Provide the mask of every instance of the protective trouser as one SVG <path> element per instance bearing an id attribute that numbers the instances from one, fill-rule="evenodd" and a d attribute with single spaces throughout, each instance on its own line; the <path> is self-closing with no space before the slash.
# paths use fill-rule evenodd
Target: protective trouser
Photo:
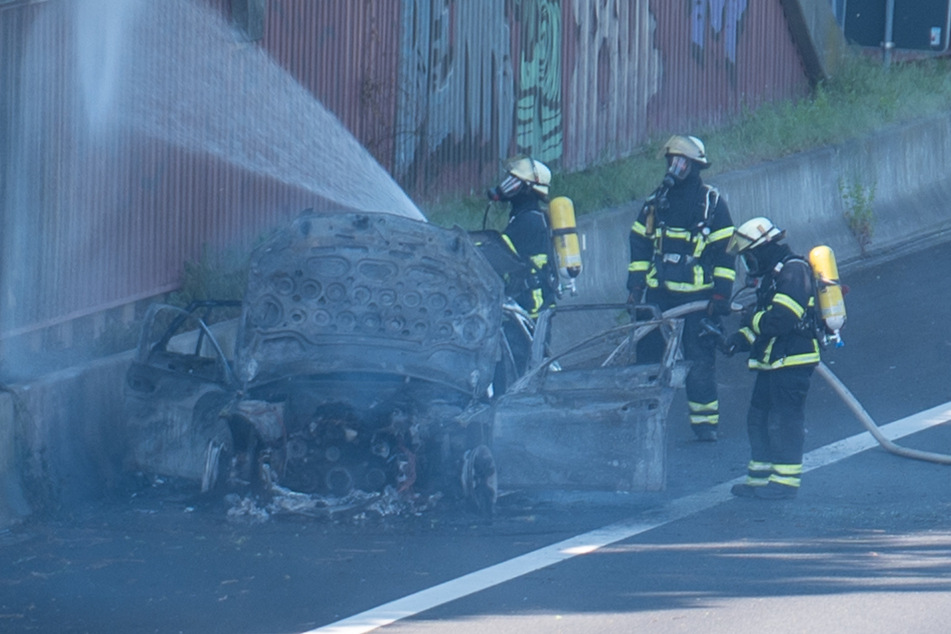
<path id="1" fill-rule="evenodd" d="M 719 318 L 708 317 L 704 311 L 687 314 L 684 318 L 683 341 L 684 358 L 691 363 L 686 379 L 685 385 L 692 429 L 698 430 L 702 426 L 715 428 L 719 422 L 719 407 L 715 368 L 716 338 L 701 336 L 701 320 L 705 318 L 719 325 Z"/>
<path id="2" fill-rule="evenodd" d="M 773 482 L 777 484 L 798 488 L 801 482 L 804 436 L 805 402 L 814 365 L 804 365 L 757 372 L 747 419 L 748 433 L 751 450 L 751 458 L 748 468 L 747 484 L 757 486 Z"/>
<path id="3" fill-rule="evenodd" d="M 701 320 L 705 318 L 717 325 L 721 323 L 719 317 L 709 317 L 705 311 L 695 311 L 684 316 L 684 325 L 682 337 L 683 358 L 691 363 L 685 383 L 691 427 L 698 433 L 702 428 L 715 429 L 719 422 L 719 407 L 715 368 L 716 348 L 716 337 L 702 337 Z M 661 334 L 656 330 L 643 338 L 638 344 L 637 355 L 638 363 L 657 363 L 662 359 L 665 343 Z M 664 300 L 668 297 L 660 293 L 652 298 L 649 290 L 647 303 L 656 303 L 663 312 L 679 304 Z"/>

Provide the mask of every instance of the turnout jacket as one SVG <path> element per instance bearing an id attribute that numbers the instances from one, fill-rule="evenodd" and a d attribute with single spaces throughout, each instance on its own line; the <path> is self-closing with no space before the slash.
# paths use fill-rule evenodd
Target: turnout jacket
<path id="1" fill-rule="evenodd" d="M 555 305 L 557 280 L 555 276 L 553 248 L 547 214 L 536 205 L 518 205 L 514 202 L 508 225 L 502 235 L 503 239 L 508 245 L 530 268 L 528 285 L 529 289 L 514 299 L 534 317 L 542 308 Z"/>
<path id="2" fill-rule="evenodd" d="M 772 370 L 793 366 L 816 365 L 820 360 L 819 344 L 813 326 L 815 315 L 815 300 L 812 268 L 803 258 L 788 254 L 764 276 L 757 291 L 757 304 L 748 324 L 739 330 L 749 345 L 750 355 L 748 365 L 751 370 Z"/>
<path id="3" fill-rule="evenodd" d="M 643 288 L 662 289 L 675 296 L 697 295 L 683 300 L 716 295 L 729 299 L 735 277 L 735 258 L 726 253 L 726 247 L 733 233 L 734 228 L 728 207 L 716 188 L 704 184 L 698 176 L 667 190 L 660 188 L 649 197 L 631 228 L 629 240 L 630 246 L 630 260 L 627 286 L 630 291 Z"/>

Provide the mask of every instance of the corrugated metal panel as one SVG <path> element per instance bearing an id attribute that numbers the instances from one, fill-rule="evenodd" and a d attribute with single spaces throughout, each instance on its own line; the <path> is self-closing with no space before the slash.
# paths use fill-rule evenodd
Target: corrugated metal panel
<path id="1" fill-rule="evenodd" d="M 451 0 L 403 0 L 400 18 L 399 87 L 396 147 L 393 174 L 408 190 L 424 198 L 435 198 L 441 193 L 479 188 L 498 176 L 500 158 L 516 151 L 520 134 L 517 125 L 519 100 L 527 101 L 532 98 L 537 74 L 529 74 L 530 64 L 520 66 L 521 50 L 537 24 L 549 25 L 550 13 L 534 10 L 535 3 L 522 0 L 481 0 L 477 2 L 462 2 Z M 524 94 L 516 94 L 517 86 L 523 86 Z"/>
<path id="2" fill-rule="evenodd" d="M 260 43 L 272 56 L 339 118 L 384 167 L 391 168 L 394 150 L 397 65 L 399 54 L 399 0 L 324 0 L 317 2 L 306 0 L 268 1 L 264 40 Z"/>
<path id="3" fill-rule="evenodd" d="M 0 13 L 0 38 L 3 42 L 3 94 L 0 99 L 5 125 L 0 129 L 6 153 L 4 178 L 2 295 L 0 299 L 0 336 L 16 335 L 169 291 L 180 285 L 183 262 L 198 259 L 206 245 L 214 249 L 246 243 L 264 231 L 291 218 L 303 208 L 322 204 L 315 194 L 217 159 L 211 153 L 143 135 L 125 127 L 109 127 L 108 133 L 88 134 L 86 114 L 95 119 L 93 104 L 88 103 L 77 58 L 77 30 L 72 2 L 54 2 L 10 8 Z M 146 43 L 139 39 L 126 54 L 133 58 Z M 109 74 L 101 67 L 99 80 L 105 83 Z M 158 119 L 182 114 L 151 113 Z M 166 33 L 170 41 L 188 34 Z M 151 105 L 145 94 L 138 94 L 145 107 Z M 209 134 L 207 143 L 221 143 Z M 217 0 L 223 11 L 227 1 Z"/>
<path id="4" fill-rule="evenodd" d="M 772 100 L 798 98 L 807 95 L 809 86 L 778 0 L 750 2 L 746 0 L 658 0 L 630 2 L 623 0 L 571 0 L 565 44 L 568 103 L 564 163 L 568 170 L 582 169 L 602 161 L 624 157 L 647 140 L 676 131 L 688 131 L 720 124 L 730 116 Z"/>
<path id="5" fill-rule="evenodd" d="M 208 82 L 224 81 L 224 112 L 193 112 L 152 98 L 146 85 L 135 94 L 140 114 L 168 133 L 179 122 L 206 125 L 195 129 L 196 145 L 123 131 L 92 139 L 77 132 L 74 117 L 86 107 L 77 77 L 75 32 L 68 0 L 6 6 L 0 13 L 0 141 L 8 164 L 3 183 L 3 293 L 0 297 L 0 336 L 26 331 L 161 293 L 178 286 L 183 261 L 198 259 L 205 244 L 217 248 L 244 243 L 303 208 L 324 203 L 300 173 L 295 181 L 238 164 L 234 157 L 249 154 L 300 170 L 299 153 L 240 134 L 240 125 L 268 127 L 295 118 L 286 112 L 253 113 L 242 92 L 262 89 L 248 54 L 264 49 L 305 88 L 322 102 L 414 197 L 429 200 L 446 193 L 481 189 L 497 178 L 500 159 L 517 151 L 529 152 L 557 168 L 575 170 L 627 155 L 652 136 L 716 124 L 745 106 L 804 95 L 809 88 L 777 0 L 320 0 L 266 0 L 263 38 L 254 44 L 235 39 L 215 58 L 229 69 L 204 68 Z M 199 67 L 214 60 L 194 50 L 193 29 L 166 34 L 174 50 Z M 356 190 L 376 189 L 380 183 L 355 169 L 339 177 L 313 173 L 312 178 L 352 179 Z M 305 148 L 311 133 L 303 128 L 282 131 Z M 231 0 L 201 0 L 223 15 L 230 16 Z M 313 152 L 335 153 L 319 138 L 313 138 Z M 134 45 L 145 48 L 154 34 L 147 30 Z M 42 52 L 32 66 L 29 50 Z M 16 138 L 20 130 L 34 131 L 33 136 Z"/>

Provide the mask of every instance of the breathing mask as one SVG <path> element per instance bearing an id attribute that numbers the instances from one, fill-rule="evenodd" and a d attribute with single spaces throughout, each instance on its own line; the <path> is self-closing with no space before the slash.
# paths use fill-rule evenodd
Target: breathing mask
<path id="1" fill-rule="evenodd" d="M 691 170 L 691 161 L 686 157 L 679 155 L 667 155 L 668 168 L 663 180 L 663 184 L 667 187 L 671 187 L 678 183 L 683 181 L 689 174 Z"/>
<path id="2" fill-rule="evenodd" d="M 508 175 L 499 185 L 486 191 L 489 199 L 495 201 L 510 200 L 522 189 L 524 182 L 518 178 L 512 175 Z"/>

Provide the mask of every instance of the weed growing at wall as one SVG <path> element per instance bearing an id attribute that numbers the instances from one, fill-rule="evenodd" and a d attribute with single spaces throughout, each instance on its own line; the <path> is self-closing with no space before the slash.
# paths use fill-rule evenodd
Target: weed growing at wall
<path id="1" fill-rule="evenodd" d="M 864 185 L 856 179 L 846 183 L 845 179 L 839 181 L 839 189 L 845 209 L 844 216 L 851 232 L 858 242 L 863 256 L 865 255 L 867 247 L 872 241 L 876 219 L 873 208 L 876 190 L 876 184 Z"/>
<path id="2" fill-rule="evenodd" d="M 248 263 L 249 253 L 239 252 L 215 252 L 205 246 L 198 261 L 185 262 L 180 289 L 170 294 L 168 304 L 184 307 L 194 300 L 214 299 L 221 300 L 239 300 L 243 298 L 247 282 Z"/>

